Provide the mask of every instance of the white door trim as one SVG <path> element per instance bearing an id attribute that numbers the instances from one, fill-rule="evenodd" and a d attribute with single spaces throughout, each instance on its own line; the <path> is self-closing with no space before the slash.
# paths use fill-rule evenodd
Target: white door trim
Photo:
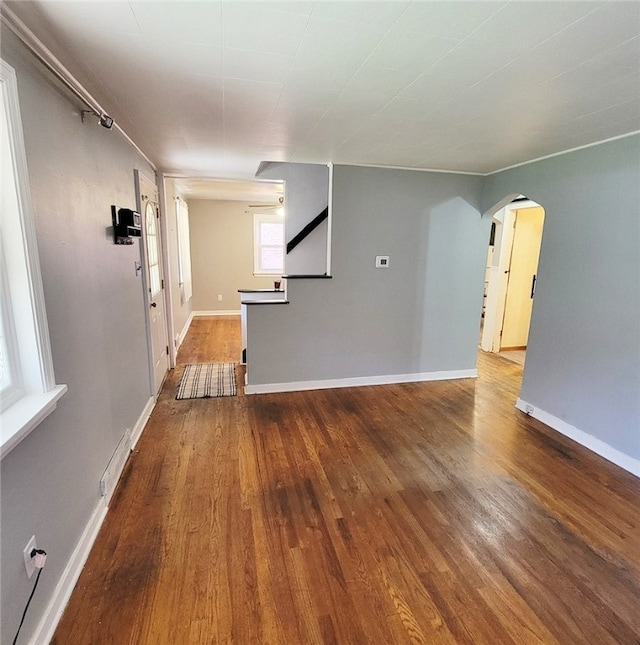
<path id="1" fill-rule="evenodd" d="M 165 174 L 160 172 L 158 192 L 160 215 L 160 227 L 162 239 L 161 252 L 161 260 L 165 282 L 165 309 L 168 339 L 169 343 L 169 368 L 172 369 L 176 367 L 177 361 L 177 354 L 176 333 L 172 306 L 173 300 L 173 284 L 171 277 L 169 259 L 170 255 L 169 248 L 169 215 L 167 211 Z M 175 212 L 173 216 L 175 219 Z"/>
<path id="2" fill-rule="evenodd" d="M 143 288 L 143 296 L 147 342 L 148 354 L 149 384 L 151 397 L 156 400 L 160 388 L 156 389 L 154 363 L 153 341 L 151 329 L 149 286 L 149 278 L 147 270 L 147 253 L 145 235 L 143 231 L 140 246 L 140 261 L 142 266 Z M 159 192 L 155 180 L 137 169 L 134 169 L 136 200 L 137 209 L 143 217 L 143 229 L 146 230 L 145 218 L 142 212 L 142 203 L 141 184 L 144 182 L 155 188 L 155 196 L 159 203 Z M 167 334 L 166 345 L 171 346 L 168 336 L 168 320 L 169 316 L 166 305 L 166 289 L 163 289 L 163 300 L 165 304 L 165 329 Z M 163 273 L 162 279 L 166 282 L 164 277 L 165 261 L 164 242 L 160 244 L 161 265 Z M 163 228 L 160 223 L 159 230 L 162 238 Z"/>

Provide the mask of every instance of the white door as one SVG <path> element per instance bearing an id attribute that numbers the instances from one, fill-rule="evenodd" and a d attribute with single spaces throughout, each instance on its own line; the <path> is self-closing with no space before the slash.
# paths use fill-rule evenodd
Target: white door
<path id="1" fill-rule="evenodd" d="M 541 207 L 520 209 L 516 212 L 515 229 L 514 233 L 502 330 L 501 349 L 525 349 L 527 345 L 533 302 L 537 270 L 540 251 L 544 218 L 544 211 Z"/>
<path id="2" fill-rule="evenodd" d="M 150 367 L 152 386 L 152 393 L 155 397 L 160 390 L 169 367 L 168 343 L 161 250 L 162 250 L 157 187 L 152 182 L 136 171 L 138 199 L 140 211 L 142 216 L 145 277 L 146 303 L 148 310 L 148 316 Z"/>
<path id="3" fill-rule="evenodd" d="M 487 288 L 486 305 L 483 325 L 481 346 L 484 351 L 493 352 L 500 352 L 502 325 L 507 288 L 511 250 L 515 224 L 515 212 L 509 206 L 496 213 L 493 220 L 496 225 L 495 238 L 495 243 L 491 266 L 489 272 L 489 280 Z"/>

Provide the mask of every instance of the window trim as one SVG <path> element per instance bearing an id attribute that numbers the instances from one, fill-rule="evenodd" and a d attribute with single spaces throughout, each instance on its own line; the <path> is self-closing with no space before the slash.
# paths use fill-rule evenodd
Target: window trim
<path id="1" fill-rule="evenodd" d="M 284 220 L 281 215 L 264 213 L 255 213 L 253 223 L 254 237 L 253 244 L 254 276 L 280 276 L 284 273 L 285 255 L 285 235 Z M 283 228 L 282 261 L 282 271 L 267 271 L 262 268 L 261 263 L 261 249 L 263 246 L 260 242 L 260 225 L 263 223 L 272 223 L 281 224 Z M 273 246 L 271 245 L 263 245 L 266 246 Z"/>
<path id="2" fill-rule="evenodd" d="M 1 413 L 0 458 L 3 458 L 47 416 L 55 409 L 57 402 L 67 389 L 67 385 L 56 385 L 55 380 L 49 333 L 30 192 L 30 187 L 19 103 L 17 79 L 14 69 L 0 58 L 0 82 L 2 86 L 1 96 L 6 120 L 6 128 L 17 206 L 14 216 L 21 231 L 12 231 L 12 235 L 22 241 L 10 250 L 20 257 L 7 258 L 7 271 L 10 284 L 15 271 L 21 274 L 19 279 L 28 286 L 17 297 L 14 289 L 11 294 L 14 311 L 21 309 L 20 316 L 30 318 L 27 343 L 20 337 L 19 357 L 24 395 Z M 3 235 L 3 243 L 8 244 L 7 237 Z"/>
<path id="3" fill-rule="evenodd" d="M 5 359 L 10 377 L 9 382 L 0 389 L 0 413 L 13 405 L 24 395 L 22 374 L 19 356 L 17 350 L 18 345 L 12 305 L 4 251 L 2 247 L 2 237 L 0 233 L 0 301 L 1 305 L 0 320 L 4 342 L 0 338 L 0 343 L 4 344 Z"/>

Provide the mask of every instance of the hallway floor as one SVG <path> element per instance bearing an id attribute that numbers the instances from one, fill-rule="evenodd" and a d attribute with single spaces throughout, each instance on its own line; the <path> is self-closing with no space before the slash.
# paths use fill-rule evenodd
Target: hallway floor
<path id="1" fill-rule="evenodd" d="M 498 355 L 523 367 L 525 362 L 526 356 L 526 350 L 508 350 L 504 351 L 500 351 Z"/>

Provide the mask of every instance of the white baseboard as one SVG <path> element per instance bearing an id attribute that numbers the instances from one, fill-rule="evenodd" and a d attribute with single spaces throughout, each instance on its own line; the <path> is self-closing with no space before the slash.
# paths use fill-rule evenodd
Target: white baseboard
<path id="1" fill-rule="evenodd" d="M 180 347 L 185 338 L 190 326 L 194 315 L 192 311 L 188 317 L 186 322 L 181 331 L 178 335 L 176 341 L 176 351 Z"/>
<path id="2" fill-rule="evenodd" d="M 557 417 L 538 408 L 519 398 L 516 403 L 516 408 L 538 420 L 602 457 L 640 478 L 640 461 L 616 449 L 590 434 L 577 428 Z"/>
<path id="3" fill-rule="evenodd" d="M 139 439 L 150 416 L 155 406 L 155 400 L 151 397 L 149 399 L 132 430 L 131 435 L 131 450 L 133 451 Z"/>
<path id="4" fill-rule="evenodd" d="M 108 505 L 111 495 L 101 498 L 83 532 L 73 552 L 53 593 L 52 598 L 33 636 L 30 641 L 30 645 L 39 645 L 50 642 L 60 619 L 82 570 L 108 511 Z M 131 432 L 130 441 L 131 450 L 133 450 L 153 410 L 155 403 L 154 399 L 150 397 Z M 119 479 L 125 464 L 126 460 L 118 468 L 117 479 Z"/>
<path id="5" fill-rule="evenodd" d="M 241 314 L 240 310 L 211 310 L 209 311 L 196 311 L 192 312 L 192 317 L 222 316 L 238 316 Z"/>
<path id="6" fill-rule="evenodd" d="M 470 378 L 477 378 L 478 374 L 476 369 L 464 370 L 442 371 L 423 373 L 385 375 L 379 376 L 346 378 L 325 380 L 259 384 L 245 385 L 244 394 L 258 394 L 325 389 L 391 384 Z"/>
<path id="7" fill-rule="evenodd" d="M 108 509 L 100 499 L 74 550 L 52 595 L 52 599 L 46 609 L 43 616 L 30 641 L 30 645 L 40 645 L 50 642 L 60 619 L 74 588 L 104 520 Z"/>

